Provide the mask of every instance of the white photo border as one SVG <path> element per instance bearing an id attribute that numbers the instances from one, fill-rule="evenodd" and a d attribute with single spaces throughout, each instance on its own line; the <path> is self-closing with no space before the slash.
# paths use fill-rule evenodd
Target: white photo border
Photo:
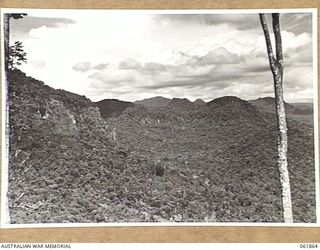
<path id="1" fill-rule="evenodd" d="M 6 134 L 8 117 L 7 104 L 6 81 L 4 61 L 4 40 L 2 35 L 1 40 L 1 73 L 2 115 L 1 126 L 2 124 L 1 139 L 2 146 L 1 173 L 0 228 L 49 228 L 100 227 L 151 227 L 165 227 L 163 226 L 176 227 L 194 226 L 201 227 L 241 227 L 245 226 L 256 227 L 320 227 L 320 186 L 319 153 L 318 100 L 318 51 L 317 8 L 297 8 L 275 9 L 188 9 L 166 10 L 152 9 L 148 10 L 134 9 L 44 9 L 22 8 L 0 8 L 1 28 L 1 35 L 4 31 L 3 22 L 5 13 L 28 13 L 32 14 L 33 11 L 38 12 L 57 12 L 84 11 L 117 12 L 131 12 L 157 14 L 239 14 L 278 13 L 308 13 L 312 14 L 312 31 L 313 65 L 313 104 L 314 112 L 313 116 L 314 124 L 314 147 L 316 203 L 316 223 L 253 223 L 235 222 L 231 223 L 227 222 L 214 223 L 204 222 L 194 222 L 190 223 L 184 222 L 157 222 L 153 223 L 149 222 L 139 223 L 141 222 L 119 223 L 48 223 L 26 224 L 8 224 L 8 200 L 6 194 L 8 190 L 8 163 L 9 165 L 8 153 L 9 139 Z"/>

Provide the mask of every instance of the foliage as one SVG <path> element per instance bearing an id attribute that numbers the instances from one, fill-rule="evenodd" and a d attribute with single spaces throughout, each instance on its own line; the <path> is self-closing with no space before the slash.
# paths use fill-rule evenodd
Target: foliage
<path id="1" fill-rule="evenodd" d="M 28 16 L 27 15 L 26 13 L 12 13 L 8 14 L 10 18 L 16 19 L 20 19 L 24 17 L 24 16 Z"/>
<path id="2" fill-rule="evenodd" d="M 3 19 L 4 23 L 3 22 L 4 27 L 3 31 L 4 35 L 4 48 L 5 64 L 5 68 L 6 70 L 11 69 L 14 67 L 13 62 L 15 58 L 11 57 L 11 52 L 12 48 L 10 48 L 10 43 L 9 39 L 10 35 L 10 20 L 11 18 L 16 19 L 20 19 L 27 15 L 26 13 L 6 13 L 3 15 Z"/>
<path id="3" fill-rule="evenodd" d="M 19 66 L 23 63 L 26 63 L 27 61 L 27 55 L 23 48 L 22 42 L 20 41 L 15 41 L 14 45 L 10 46 L 9 49 L 9 54 L 8 63 L 9 69 L 13 69 L 17 67 L 15 66 Z"/>
<path id="4" fill-rule="evenodd" d="M 176 99 L 169 107 L 148 108 L 135 105 L 124 110 L 120 116 L 102 119 L 95 104 L 86 98 L 66 91 L 53 89 L 39 81 L 26 76 L 19 70 L 9 71 L 9 117 L 10 121 L 9 174 L 9 198 L 11 221 L 13 223 L 138 222 L 278 222 L 282 221 L 281 206 L 281 191 L 277 174 L 275 117 L 256 108 L 247 102 L 235 97 L 220 98 L 207 105 L 192 105 L 183 100 L 186 105 L 182 108 L 175 107 L 182 102 Z M 289 169 L 292 174 L 292 184 L 294 216 L 295 222 L 315 222 L 315 195 L 313 150 L 313 131 L 311 126 L 302 123 L 292 118 L 289 122 L 289 136 L 291 140 L 289 151 Z M 116 132 L 116 139 L 111 135 Z"/>

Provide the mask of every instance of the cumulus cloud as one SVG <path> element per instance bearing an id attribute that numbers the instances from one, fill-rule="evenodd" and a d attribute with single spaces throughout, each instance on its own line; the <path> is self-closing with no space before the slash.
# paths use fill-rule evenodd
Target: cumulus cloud
<path id="1" fill-rule="evenodd" d="M 237 95 L 242 98 L 249 99 L 254 99 L 254 97 L 273 96 L 273 81 L 266 52 L 265 50 L 254 49 L 255 53 L 250 53 L 239 55 L 230 50 L 221 46 L 210 50 L 202 56 L 189 54 L 182 51 L 174 51 L 175 56 L 180 55 L 183 57 L 182 63 L 178 64 L 165 64 L 154 62 L 148 62 L 144 64 L 133 58 L 122 60 L 119 64 L 119 70 L 101 74 L 94 74 L 90 78 L 101 81 L 92 86 L 102 91 L 107 92 L 111 85 L 115 84 L 126 89 L 130 86 L 132 93 L 139 93 L 144 92 L 148 93 L 172 95 L 180 90 L 180 94 L 195 96 L 196 90 L 203 93 L 196 95 L 204 97 L 208 100 L 217 96 L 230 95 Z M 296 90 L 298 94 L 304 89 L 306 80 L 310 80 L 311 75 L 310 66 L 300 67 L 300 63 L 305 61 L 310 62 L 311 56 L 311 51 L 310 40 L 302 35 L 295 36 L 290 33 L 283 36 L 293 38 L 285 49 L 287 55 L 285 71 L 285 76 L 287 87 L 288 96 L 292 96 L 291 92 Z M 206 89 L 210 90 L 210 93 L 204 93 Z M 259 38 L 263 43 L 263 36 Z M 302 77 L 302 75 L 308 75 L 308 77 Z M 306 49 L 302 50 L 301 46 Z"/>
<path id="2" fill-rule="evenodd" d="M 189 62 L 193 64 L 202 66 L 216 64 L 237 64 L 241 62 L 243 62 L 243 58 L 234 53 L 230 52 L 226 49 L 222 47 L 210 51 L 204 56 L 195 56 L 191 58 Z"/>
<path id="3" fill-rule="evenodd" d="M 89 62 L 80 62 L 76 64 L 72 67 L 73 70 L 83 72 L 89 71 L 92 67 L 91 63 Z"/>
<path id="4" fill-rule="evenodd" d="M 108 68 L 109 64 L 107 63 L 100 63 L 96 65 L 93 66 L 93 64 L 89 62 L 77 62 L 72 68 L 73 70 L 81 72 L 87 72 L 91 70 L 103 70 Z"/>
<path id="5" fill-rule="evenodd" d="M 313 56 L 313 51 L 311 39 L 309 36 L 308 39 L 305 39 L 305 42 L 301 43 L 301 42 L 295 44 L 295 46 L 292 46 L 288 48 L 284 51 L 285 60 L 284 62 L 286 66 L 290 66 L 299 65 L 303 64 L 303 65 L 307 64 L 311 65 L 312 64 Z"/>
<path id="6" fill-rule="evenodd" d="M 158 95 L 173 97 L 202 98 L 206 100 L 225 95 L 235 95 L 247 99 L 273 95 L 273 80 L 269 65 L 265 42 L 258 14 L 154 14 L 144 13 L 129 16 L 113 14 L 101 11 L 96 13 L 84 11 L 76 14 L 69 10 L 65 16 L 60 13 L 46 18 L 31 16 L 18 20 L 12 20 L 12 36 L 23 32 L 25 36 L 15 37 L 24 43 L 28 56 L 28 64 L 20 66 L 27 74 L 37 76 L 55 87 L 68 86 L 71 91 L 70 82 L 78 83 L 71 89 L 80 93 L 79 83 L 83 85 L 82 93 L 94 100 L 113 98 L 132 101 Z M 293 99 L 307 96 L 312 86 L 312 54 L 311 14 L 298 14 L 280 14 L 285 68 L 284 73 L 286 96 Z M 79 51 L 84 51 L 83 56 L 79 59 Z M 270 15 L 267 15 L 271 33 Z M 56 74 L 57 70 L 65 74 Z M 64 60 L 60 59 L 64 54 Z M 107 58 L 107 62 L 102 58 Z"/>
<path id="7" fill-rule="evenodd" d="M 166 66 L 163 64 L 151 62 L 146 62 L 143 67 L 140 68 L 140 72 L 143 74 L 152 74 L 150 75 L 158 74 L 164 71 L 166 71 Z"/>
<path id="8" fill-rule="evenodd" d="M 130 70 L 120 70 L 113 69 L 109 70 L 104 70 L 96 72 L 95 72 L 89 76 L 89 80 L 90 79 L 94 81 L 96 85 L 95 86 L 99 85 L 107 87 L 113 86 L 126 83 L 126 84 L 131 83 L 133 83 L 139 80 L 139 75 L 137 72 Z"/>
<path id="9" fill-rule="evenodd" d="M 107 68 L 109 64 L 107 63 L 101 63 L 96 65 L 92 68 L 98 70 L 106 69 Z"/>
<path id="10" fill-rule="evenodd" d="M 119 69 L 126 70 L 130 69 L 135 70 L 137 70 L 141 68 L 141 64 L 136 60 L 132 58 L 129 58 L 124 60 L 119 63 Z"/>

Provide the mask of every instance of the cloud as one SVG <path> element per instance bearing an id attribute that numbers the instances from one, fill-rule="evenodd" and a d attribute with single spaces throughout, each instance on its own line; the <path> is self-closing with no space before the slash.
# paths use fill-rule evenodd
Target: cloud
<path id="1" fill-rule="evenodd" d="M 219 47 L 219 48 L 209 51 L 206 55 L 201 57 L 197 56 L 192 57 L 189 61 L 189 63 L 196 65 L 202 66 L 216 64 L 237 64 L 243 62 L 243 58 L 234 53 L 229 52 L 228 50 L 222 47 Z"/>
<path id="2" fill-rule="evenodd" d="M 231 26 L 237 29 L 242 31 L 249 30 L 255 30 L 261 29 L 259 17 L 258 13 L 254 14 L 171 14 L 155 15 L 154 19 L 161 24 L 167 22 L 189 25 L 191 24 L 200 25 L 205 25 L 209 26 L 222 25 Z M 296 35 L 304 33 L 311 33 L 312 29 L 312 17 L 311 13 L 284 13 L 280 15 L 281 29 L 290 32 L 292 32 Z M 266 14 L 269 24 L 269 28 L 271 31 L 271 19 L 269 14 Z"/>
<path id="3" fill-rule="evenodd" d="M 313 57 L 312 38 L 311 40 L 310 34 L 304 33 L 296 36 L 292 35 L 287 38 L 290 42 L 290 46 L 287 46 L 284 51 L 284 55 L 285 59 L 284 62 L 286 66 L 294 66 L 303 64 L 304 65 L 309 64 L 311 67 Z"/>
<path id="4" fill-rule="evenodd" d="M 143 65 L 138 61 L 137 60 L 132 58 L 129 58 L 124 60 L 119 63 L 118 68 L 121 70 L 133 70 L 145 75 L 152 75 L 159 74 L 163 72 L 167 71 L 167 66 L 163 64 L 154 62 L 147 62 Z"/>
<path id="5" fill-rule="evenodd" d="M 100 63 L 94 66 L 89 62 L 78 62 L 80 63 L 76 63 L 72 68 L 73 70 L 82 72 L 86 72 L 90 70 L 103 70 L 108 68 L 109 64 L 107 63 Z"/>
<path id="6" fill-rule="evenodd" d="M 143 74 L 148 74 L 152 75 L 162 73 L 160 72 L 166 71 L 166 66 L 163 64 L 151 62 L 148 62 L 144 64 L 144 66 L 139 68 L 139 71 Z"/>
<path id="7" fill-rule="evenodd" d="M 189 78 L 173 80 L 171 81 L 166 81 L 156 84 L 151 85 L 139 86 L 139 88 L 146 90 L 151 90 L 168 89 L 178 87 L 192 87 L 208 83 L 207 78 L 203 77 L 189 77 Z"/>
<path id="8" fill-rule="evenodd" d="M 212 26 L 215 25 L 231 25 L 241 30 L 252 29 L 256 28 L 259 24 L 259 16 L 256 14 L 240 14 L 236 15 L 232 14 L 165 14 L 161 15 L 154 15 L 155 20 L 161 23 L 166 21 L 185 24 L 187 25 L 191 23 L 195 24 Z"/>
<path id="9" fill-rule="evenodd" d="M 114 69 L 108 70 L 109 69 L 105 70 L 99 71 L 92 73 L 89 77 L 95 85 L 96 86 L 105 87 L 107 88 L 122 84 L 127 84 L 136 82 L 139 78 L 139 74 L 135 71 L 129 70 L 118 70 Z"/>
<path id="10" fill-rule="evenodd" d="M 311 13 L 298 13 L 292 14 L 287 13 L 280 15 L 281 19 L 280 20 L 282 29 L 283 27 L 287 32 L 292 32 L 296 35 L 303 34 L 301 33 L 306 33 L 311 34 L 312 32 L 312 17 Z"/>
<path id="11" fill-rule="evenodd" d="M 300 46 L 297 48 L 288 49 L 286 54 L 285 55 L 284 65 L 286 66 L 290 66 L 307 65 L 311 66 L 312 64 L 313 55 L 312 50 L 312 44 L 310 44 L 306 46 Z"/>
<path id="12" fill-rule="evenodd" d="M 92 67 L 91 63 L 89 62 L 80 62 L 76 64 L 71 68 L 76 71 L 85 72 L 89 71 Z"/>
<path id="13" fill-rule="evenodd" d="M 141 68 L 142 67 L 140 63 L 136 60 L 132 58 L 129 58 L 124 60 L 119 63 L 119 69 L 126 70 L 130 69 L 135 70 L 137 70 Z"/>
<path id="14" fill-rule="evenodd" d="M 122 86 L 127 91 L 128 86 L 130 86 L 131 91 L 137 95 L 142 92 L 155 95 L 165 94 L 168 96 L 174 97 L 174 93 L 194 96 L 198 90 L 200 94 L 196 95 L 206 97 L 207 100 L 221 95 L 237 95 L 242 98 L 251 99 L 262 96 L 273 96 L 273 80 L 265 48 L 263 37 L 257 37 L 257 41 L 261 41 L 262 45 L 249 51 L 245 54 L 239 55 L 222 46 L 208 50 L 203 56 L 195 55 L 190 55 L 183 51 L 175 50 L 174 55 L 183 58 L 180 64 L 164 64 L 156 62 L 148 62 L 144 64 L 133 58 L 122 60 L 119 64 L 119 70 L 108 72 L 104 71 L 103 75 L 95 75 L 90 78 L 101 81 L 92 85 L 101 91 L 106 93 L 115 90 L 110 86 Z M 293 96 L 292 91 L 299 93 L 303 90 L 306 80 L 309 81 L 311 76 L 310 67 L 303 68 L 297 65 L 303 65 L 303 61 L 310 61 L 311 50 L 309 37 L 306 33 L 298 35 L 292 33 L 284 32 L 283 37 L 290 40 L 285 47 L 285 55 L 287 55 L 285 71 L 285 76 L 287 87 L 288 96 Z M 302 72 L 308 76 L 304 77 L 300 76 L 298 72 Z M 212 93 L 205 93 L 205 89 L 209 89 Z M 236 48 L 237 40 L 233 40 Z M 260 50 L 260 46 L 265 49 Z"/>
<path id="15" fill-rule="evenodd" d="M 45 26 L 48 28 L 58 28 L 64 26 L 62 25 L 75 24 L 75 21 L 71 19 L 67 18 L 49 18 L 43 17 L 27 16 L 23 17 L 25 18 L 15 20 L 15 19 L 10 20 L 11 27 L 11 31 L 13 31 L 16 33 L 24 34 L 29 33 L 32 29 L 36 29 Z"/>
<path id="16" fill-rule="evenodd" d="M 24 36 L 14 38 L 22 41 L 28 55 L 28 64 L 20 66 L 30 75 L 36 76 L 55 87 L 62 87 L 83 94 L 94 100 L 113 97 L 124 100 L 133 100 L 160 95 L 171 97 L 203 98 L 207 100 L 218 96 L 235 94 L 242 98 L 253 98 L 273 94 L 273 80 L 269 65 L 265 42 L 258 14 L 157 14 L 141 13 L 134 15 L 112 13 L 101 11 L 87 11 L 79 12 L 68 11 L 64 13 L 54 11 L 45 18 L 29 16 L 24 19 L 12 21 L 12 34 L 24 33 Z M 285 68 L 285 82 L 286 94 L 292 98 L 307 95 L 312 82 L 312 54 L 311 14 L 300 14 L 280 14 Z M 267 14 L 269 28 L 271 32 L 270 14 Z M 80 81 L 83 87 L 80 91 L 79 85 Z M 38 15 L 47 15 L 40 11 Z M 56 74 L 57 70 L 65 74 Z M 107 58 L 107 62 L 102 58 Z"/>
<path id="17" fill-rule="evenodd" d="M 312 83 L 312 67 L 308 66 L 304 66 L 302 65 L 300 66 L 293 66 L 289 68 L 285 69 L 284 76 L 284 85 L 287 90 L 302 90 L 306 88 L 305 82 L 309 82 Z M 312 88 L 312 85 L 308 86 Z"/>
<path id="18" fill-rule="evenodd" d="M 251 63 L 249 63 L 242 69 L 248 69 L 245 71 L 249 73 L 248 74 L 264 72 L 266 72 L 271 69 L 270 68 L 269 64 L 266 62 L 259 65 L 259 64 L 254 65 L 254 60 L 251 65 Z"/>
<path id="19" fill-rule="evenodd" d="M 92 68 L 98 70 L 102 70 L 107 68 L 109 64 L 107 63 L 101 63 L 96 65 Z"/>

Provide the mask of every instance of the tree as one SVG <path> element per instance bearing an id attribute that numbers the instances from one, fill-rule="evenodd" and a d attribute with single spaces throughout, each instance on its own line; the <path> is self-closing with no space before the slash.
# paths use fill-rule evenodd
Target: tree
<path id="1" fill-rule="evenodd" d="M 22 64 L 22 62 L 26 62 L 27 60 L 26 56 L 26 52 L 24 52 L 22 42 L 18 41 L 16 41 L 13 45 L 9 47 L 8 67 L 10 69 L 14 69 L 16 65 L 17 66 L 18 66 Z"/>
<path id="2" fill-rule="evenodd" d="M 9 43 L 10 45 L 10 18 L 16 19 L 20 19 L 27 15 L 28 14 L 22 13 L 5 13 L 4 16 L 4 45 L 5 63 L 5 69 L 8 70 L 9 68 L 9 62 L 10 48 Z"/>
<path id="3" fill-rule="evenodd" d="M 276 54 L 276 58 L 274 55 L 270 37 L 267 22 L 264 14 L 259 14 L 260 18 L 261 25 L 264 33 L 266 44 L 270 67 L 271 71 L 273 75 L 274 84 L 275 100 L 277 121 L 278 137 L 278 168 L 279 172 L 282 191 L 282 195 L 283 217 L 285 223 L 292 223 L 293 221 L 290 182 L 288 167 L 287 156 L 288 143 L 286 117 L 283 94 L 283 56 L 281 35 L 280 28 L 279 13 L 272 13 L 272 23 L 275 40 Z"/>
<path id="4" fill-rule="evenodd" d="M 23 17 L 27 15 L 28 14 L 20 13 L 13 14 L 11 13 L 6 13 L 3 15 L 4 31 L 4 48 L 5 64 L 5 68 L 6 72 L 8 72 L 9 66 L 9 62 L 10 48 L 9 44 L 10 36 L 10 18 L 17 19 L 23 18 Z M 5 109 L 6 107 L 5 116 L 5 134 L 6 132 L 5 139 L 5 148 L 6 152 L 5 155 L 8 156 L 9 154 L 8 150 L 9 148 L 9 103 L 7 100 L 6 102 Z M 5 196 L 4 201 L 5 211 L 3 216 L 4 216 L 5 223 L 10 223 L 9 201 L 8 200 L 8 189 L 7 185 L 4 189 Z M 9 169 L 5 168 L 6 174 L 4 174 L 3 179 L 2 181 L 5 183 L 9 183 L 8 179 L 9 177 L 8 170 Z M 3 89 L 4 93 L 8 94 L 8 84 L 9 83 L 5 84 L 5 88 Z M 7 76 L 5 73 L 5 82 L 7 82 Z M 8 164 L 8 162 L 5 163 Z"/>

